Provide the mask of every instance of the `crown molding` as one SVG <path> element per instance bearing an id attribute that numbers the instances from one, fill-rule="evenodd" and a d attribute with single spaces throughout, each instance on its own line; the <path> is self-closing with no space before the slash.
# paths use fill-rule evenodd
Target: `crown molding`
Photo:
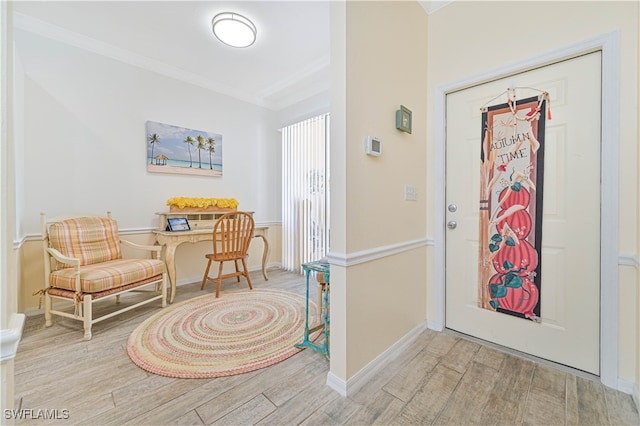
<path id="1" fill-rule="evenodd" d="M 274 84 L 257 93 L 260 98 L 267 98 L 276 94 L 288 88 L 293 84 L 301 82 L 313 78 L 313 76 L 322 72 L 329 72 L 330 62 L 329 56 L 327 55 L 315 61 L 303 69 L 293 75 Z"/>
<path id="2" fill-rule="evenodd" d="M 420 0 L 419 2 L 428 15 L 432 14 L 441 9 L 452 3 L 455 0 L 444 0 L 440 1 L 434 0 Z"/>
<path id="3" fill-rule="evenodd" d="M 329 57 L 322 58 L 300 72 L 279 82 L 255 95 L 227 86 L 177 67 L 168 64 L 115 46 L 93 38 L 77 33 L 18 12 L 14 12 L 14 27 L 53 40 L 130 65 L 177 80 L 192 84 L 242 101 L 273 110 L 284 108 L 304 99 L 302 94 L 310 91 L 298 91 L 298 96 L 290 96 L 270 102 L 264 98 L 271 97 L 278 98 L 277 94 L 292 85 L 300 83 L 329 66 Z M 312 88 L 312 95 L 322 91 L 317 88 Z"/>
<path id="4" fill-rule="evenodd" d="M 328 81 L 311 84 L 307 84 L 302 88 L 293 91 L 288 95 L 279 94 L 277 98 L 280 100 L 268 101 L 266 103 L 271 106 L 273 110 L 278 111 L 303 101 L 312 97 L 328 91 L 330 90 L 330 83 Z"/>

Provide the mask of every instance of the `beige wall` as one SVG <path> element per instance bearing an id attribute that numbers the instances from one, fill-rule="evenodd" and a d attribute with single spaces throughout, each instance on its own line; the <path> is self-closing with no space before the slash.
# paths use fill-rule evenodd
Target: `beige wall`
<path id="1" fill-rule="evenodd" d="M 12 316 L 17 313 L 18 297 L 18 279 L 19 281 L 17 254 L 13 247 L 13 238 L 15 234 L 15 189 L 15 165 L 13 159 L 13 127 L 14 113 L 13 104 L 14 100 L 13 93 L 13 35 L 12 4 L 5 2 L 0 3 L 0 102 L 2 106 L 0 120 L 0 185 L 2 196 L 0 200 L 0 328 L 4 332 L 10 330 Z M 0 407 L 2 411 L 13 408 L 14 390 L 14 360 L 10 359 L 2 362 L 0 369 Z M 5 424 L 14 424 L 13 419 L 7 419 Z"/>
<path id="2" fill-rule="evenodd" d="M 332 197 L 332 224 L 331 259 L 346 266 L 332 265 L 332 312 L 331 373 L 343 381 L 347 380 L 413 329 L 424 322 L 426 313 L 426 250 L 425 245 L 393 255 L 385 254 L 385 247 L 417 240 L 426 240 L 426 170 L 425 166 L 426 144 L 426 13 L 417 2 L 348 2 L 332 4 L 332 67 L 335 73 L 332 83 L 332 127 L 331 131 Z M 395 112 L 401 104 L 412 110 L 413 134 L 402 133 L 395 128 Z M 370 134 L 383 140 L 383 154 L 379 158 L 364 155 L 364 140 Z M 418 201 L 404 201 L 404 184 L 415 185 L 418 190 Z M 354 258 L 374 252 L 380 254 L 373 260 L 359 264 Z"/>
<path id="3" fill-rule="evenodd" d="M 636 266 L 620 266 L 620 377 L 636 383 L 636 401 L 640 379 L 640 326 L 640 304 L 637 243 L 640 239 L 638 153 L 638 29 L 638 2 L 456 2 L 427 17 L 417 2 L 332 2 L 332 86 L 331 90 L 332 186 L 332 255 L 346 266 L 332 267 L 332 349 L 331 373 L 346 381 L 435 312 L 435 285 L 433 248 L 425 246 L 362 263 L 352 261 L 353 255 L 376 250 L 384 252 L 386 246 L 434 237 L 434 194 L 443 183 L 434 181 L 435 111 L 434 91 L 437 87 L 526 59 L 613 30 L 620 31 L 621 69 L 620 193 L 620 253 L 634 257 Z M 38 304 L 30 294 L 42 285 L 40 241 L 28 239 L 20 250 L 21 310 Z M 204 268 L 200 246 L 180 248 L 178 277 L 198 277 Z M 413 135 L 397 132 L 394 113 L 401 103 L 413 111 Z M 378 159 L 364 155 L 364 138 L 371 133 L 384 140 L 384 155 Z M 403 202 L 403 185 L 408 183 L 417 186 L 419 202 Z M 530 24 L 530 30 L 515 32 L 519 18 Z M 280 248 L 273 247 L 271 261 L 279 261 Z M 489 40 L 500 40 L 500 49 L 489 49 Z M 146 233 L 132 236 L 148 240 L 152 234 Z M 280 231 L 269 231 L 274 242 Z M 28 79 L 32 93 L 35 84 Z M 240 197 L 238 190 L 229 195 Z M 29 209 L 35 199 L 28 199 Z"/>
<path id="4" fill-rule="evenodd" d="M 638 325 L 636 331 L 636 342 L 635 355 L 636 369 L 634 395 L 636 407 L 640 407 L 640 274 L 637 273 L 640 268 L 640 260 L 639 251 L 637 247 L 635 258 L 636 278 L 635 282 L 636 288 L 636 296 L 635 300 L 636 312 L 635 323 Z M 636 73 L 637 85 L 638 88 L 636 106 L 636 114 L 640 116 L 640 70 Z M 640 214 L 636 215 L 637 225 L 636 241 L 640 243 Z M 640 119 L 636 124 L 636 144 L 640 144 Z M 640 42 L 636 47 L 636 57 L 640 59 Z M 636 196 L 640 201 L 640 182 L 637 186 L 637 191 Z M 640 6 L 636 13 L 636 19 L 640 24 Z M 638 150 L 639 155 L 637 158 L 637 164 L 640 164 L 640 150 Z"/>
<path id="5" fill-rule="evenodd" d="M 33 295 L 34 292 L 44 287 L 44 261 L 42 245 L 42 241 L 33 239 L 24 243 L 20 249 L 21 280 L 18 311 L 26 313 L 30 315 L 43 312 L 43 307 L 39 309 L 39 297 Z M 205 253 L 211 253 L 211 242 L 204 241 L 194 244 L 187 243 L 180 245 L 176 252 L 176 271 L 178 287 L 176 291 L 179 292 L 180 285 L 201 281 L 206 265 Z M 270 254 L 267 262 L 267 266 L 276 267 L 281 266 L 281 225 L 270 225 L 266 235 L 270 246 Z M 257 238 L 251 242 L 248 264 L 250 270 L 260 270 L 264 245 L 261 239 Z M 147 232 L 141 233 L 124 233 L 121 238 L 141 244 L 154 244 L 154 234 Z M 123 247 L 123 256 L 134 256 L 137 254 Z M 231 271 L 232 264 L 226 264 L 225 273 Z M 215 271 L 211 271 L 210 275 L 215 275 Z M 214 288 L 214 284 L 208 283 Z"/>
<path id="6" fill-rule="evenodd" d="M 638 2 L 587 1 L 583 2 L 469 2 L 457 1 L 429 16 L 428 29 L 428 94 L 434 94 L 437 88 L 489 72 L 613 31 L 618 31 L 620 43 L 620 91 L 619 106 L 620 116 L 619 163 L 615 170 L 604 170 L 603 173 L 619 173 L 619 257 L 635 259 L 635 266 L 622 260 L 619 269 L 619 322 L 618 375 L 623 382 L 635 383 L 637 399 L 638 367 L 638 312 L 640 308 L 638 297 L 638 198 L 638 113 Z M 428 138 L 427 169 L 432 172 L 434 165 L 435 129 L 437 125 L 435 112 L 438 100 L 430 95 L 428 107 Z M 428 215 L 427 234 L 433 236 L 435 228 L 433 196 L 444 183 L 436 181 L 433 173 L 429 172 L 427 189 Z M 434 276 L 430 274 L 428 288 L 428 315 L 431 320 L 436 311 L 435 284 Z M 434 257 L 431 249 L 428 256 Z"/>
<path id="7" fill-rule="evenodd" d="M 38 21 L 15 30 L 15 52 L 23 70 L 21 90 L 23 100 L 21 134 L 16 136 L 16 144 L 24 150 L 18 166 L 22 169 L 17 183 L 18 207 L 17 225 L 20 238 L 30 239 L 40 233 L 40 212 L 55 215 L 70 212 L 101 212 L 112 211 L 122 229 L 147 231 L 158 226 L 158 212 L 167 210 L 166 200 L 172 197 L 234 197 L 240 202 L 239 209 L 255 212 L 255 221 L 272 223 L 281 221 L 281 165 L 280 134 L 277 130 L 275 111 L 223 95 L 180 79 L 160 75 L 152 68 L 133 66 L 105 54 L 99 43 L 76 35 L 82 48 L 57 39 L 48 25 Z M 148 120 L 219 133 L 223 136 L 224 174 L 220 177 L 211 177 L 148 172 L 146 168 L 145 124 Z M 50 182 L 59 182 L 73 189 L 59 193 L 43 182 L 43 176 Z M 48 143 L 27 143 L 39 140 L 43 128 L 48 128 Z"/>

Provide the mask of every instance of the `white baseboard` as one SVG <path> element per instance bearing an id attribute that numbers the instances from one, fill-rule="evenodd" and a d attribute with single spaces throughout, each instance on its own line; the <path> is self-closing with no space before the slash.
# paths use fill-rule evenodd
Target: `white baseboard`
<path id="1" fill-rule="evenodd" d="M 40 308 L 33 307 L 25 309 L 24 314 L 28 317 L 44 314 L 44 299 Z M 176 284 L 177 287 L 184 285 L 196 283 L 202 281 L 202 275 L 197 277 L 179 279 Z M 267 263 L 267 272 L 271 269 L 281 269 L 281 264 L 276 262 L 272 263 Z M 53 309 L 63 309 L 60 306 L 64 307 L 69 302 L 54 302 Z M 261 271 L 261 266 L 258 265 L 253 267 L 249 267 L 249 272 Z M 167 289 L 170 293 L 171 289 L 169 283 Z"/>
<path id="2" fill-rule="evenodd" d="M 394 344 L 370 362 L 353 376 L 346 381 L 329 372 L 327 376 L 327 386 L 336 391 L 343 396 L 347 396 L 352 395 L 360 389 L 372 378 L 392 360 L 401 353 L 427 328 L 427 323 L 425 322 L 410 331 Z"/>
<path id="3" fill-rule="evenodd" d="M 444 329 L 444 324 L 443 324 L 439 321 L 430 321 L 428 320 L 426 324 L 428 329 L 435 331 L 442 332 Z"/>
<path id="4" fill-rule="evenodd" d="M 625 380 L 618 378 L 617 383 L 617 390 L 630 395 L 633 395 L 635 390 L 637 389 L 637 385 L 636 383 Z"/>
<path id="5" fill-rule="evenodd" d="M 266 268 L 267 272 L 271 269 L 282 269 L 282 264 L 278 262 L 271 262 L 267 263 Z M 256 266 L 252 266 L 248 267 L 249 271 L 250 272 L 261 271 L 262 269 L 261 265 L 254 265 Z"/>
<path id="6" fill-rule="evenodd" d="M 345 381 L 332 373 L 328 372 L 326 384 L 341 395 L 346 396 L 352 395 L 356 392 L 391 360 L 404 350 L 407 346 L 411 344 L 420 333 L 426 329 L 442 332 L 445 328 L 439 322 L 427 321 L 413 329 L 385 351 L 368 364 L 351 378 Z M 638 383 L 618 378 L 616 385 L 617 390 L 632 396 L 635 402 L 637 407 L 640 407 L 640 388 Z"/>
<path id="7" fill-rule="evenodd" d="M 326 383 L 328 387 L 338 392 L 341 396 L 346 397 L 347 395 L 347 382 L 341 379 L 332 373 L 330 371 L 327 375 L 327 381 Z"/>
<path id="8" fill-rule="evenodd" d="M 196 283 L 202 281 L 202 274 L 201 276 L 178 279 L 176 285 L 178 287 L 184 285 Z M 282 267 L 281 263 L 276 262 L 272 262 L 267 264 L 266 268 L 267 272 L 272 269 L 281 269 Z M 250 273 L 253 272 L 262 271 L 262 266 L 258 265 L 248 267 Z M 170 291 L 170 285 L 169 288 Z"/>

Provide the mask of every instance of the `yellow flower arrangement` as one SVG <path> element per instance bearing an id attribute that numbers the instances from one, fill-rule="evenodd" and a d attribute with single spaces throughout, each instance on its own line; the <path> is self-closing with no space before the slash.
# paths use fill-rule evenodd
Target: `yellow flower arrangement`
<path id="1" fill-rule="evenodd" d="M 206 208 L 211 206 L 221 208 L 228 208 L 235 209 L 240 204 L 235 198 L 212 198 L 190 197 L 173 197 L 168 199 L 166 204 L 169 206 L 174 206 L 182 209 L 187 208 Z"/>

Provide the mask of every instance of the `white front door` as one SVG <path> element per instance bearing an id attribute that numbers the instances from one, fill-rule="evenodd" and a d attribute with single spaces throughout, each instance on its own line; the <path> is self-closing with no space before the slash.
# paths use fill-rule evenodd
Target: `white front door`
<path id="1" fill-rule="evenodd" d="M 456 205 L 457 210 L 447 208 L 444 219 L 458 223 L 455 228 L 446 230 L 446 327 L 494 343 L 598 375 L 600 366 L 600 247 L 601 91 L 601 52 L 595 52 L 449 94 L 446 99 L 446 206 Z M 549 92 L 551 117 L 546 123 L 543 160 L 542 223 L 541 243 L 538 322 L 478 307 L 478 292 L 480 173 L 482 138 L 481 107 L 488 102 L 492 105 L 507 102 L 507 95 L 494 99 L 509 86 L 515 86 L 518 99 L 539 95 L 533 88 Z"/>

